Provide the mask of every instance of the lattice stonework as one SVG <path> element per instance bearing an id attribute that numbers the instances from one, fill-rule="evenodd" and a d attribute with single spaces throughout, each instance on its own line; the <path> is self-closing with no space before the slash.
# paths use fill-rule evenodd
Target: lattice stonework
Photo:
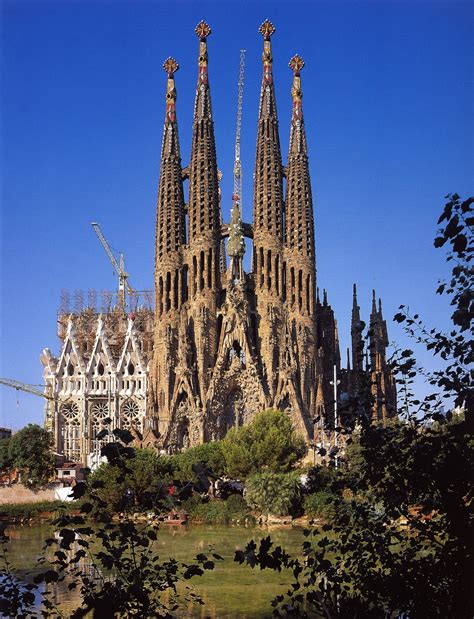
<path id="1" fill-rule="evenodd" d="M 124 402 L 121 408 L 121 428 L 126 429 L 134 428 L 140 430 L 141 426 L 141 419 L 140 410 L 139 406 L 137 402 L 133 400 L 128 400 Z"/>
<path id="2" fill-rule="evenodd" d="M 64 455 L 67 460 L 74 462 L 81 462 L 81 447 L 80 442 L 81 436 L 80 427 L 81 427 L 79 406 L 75 403 L 66 403 L 60 409 L 60 415 L 61 433 Z"/>
<path id="3" fill-rule="evenodd" d="M 91 437 L 92 451 L 96 453 L 100 452 L 100 447 L 110 440 L 110 436 L 101 440 L 97 440 L 96 438 L 99 432 L 106 427 L 104 423 L 104 420 L 109 417 L 109 407 L 107 402 L 96 402 L 91 407 L 91 419 L 90 426 L 91 430 L 90 433 Z"/>

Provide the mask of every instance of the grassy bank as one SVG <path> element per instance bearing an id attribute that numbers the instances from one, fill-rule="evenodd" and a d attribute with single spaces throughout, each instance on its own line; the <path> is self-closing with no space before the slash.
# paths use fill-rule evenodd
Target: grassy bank
<path id="1" fill-rule="evenodd" d="M 76 510 L 80 507 L 77 502 L 73 503 L 67 503 L 57 500 L 41 501 L 34 503 L 13 503 L 0 505 L 0 520 L 39 520 L 52 517 L 61 510 L 71 511 Z"/>

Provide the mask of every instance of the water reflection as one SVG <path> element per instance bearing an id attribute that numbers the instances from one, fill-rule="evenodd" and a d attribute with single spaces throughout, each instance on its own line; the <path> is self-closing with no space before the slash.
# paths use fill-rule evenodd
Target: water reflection
<path id="1" fill-rule="evenodd" d="M 182 561 L 189 561 L 198 553 L 216 552 L 225 559 L 216 563 L 215 569 L 189 582 L 205 603 L 204 607 L 190 603 L 177 613 L 177 617 L 202 618 L 262 619 L 272 616 L 270 602 L 276 595 L 285 592 L 292 576 L 287 572 L 253 570 L 233 562 L 235 550 L 242 549 L 251 538 L 259 539 L 269 534 L 267 530 L 232 526 L 189 525 L 184 527 L 162 526 L 155 544 L 156 551 L 163 561 L 172 557 Z M 8 528 L 10 561 L 24 582 L 31 582 L 35 573 L 43 570 L 36 563 L 42 552 L 43 541 L 52 535 L 52 528 L 46 525 L 14 526 Z M 276 529 L 271 532 L 272 539 L 292 553 L 298 553 L 303 537 L 301 529 Z M 68 583 L 56 583 L 52 592 L 56 602 L 60 604 L 66 615 L 77 605 L 79 598 L 78 590 L 68 591 Z M 83 569 L 91 569 L 84 559 Z"/>

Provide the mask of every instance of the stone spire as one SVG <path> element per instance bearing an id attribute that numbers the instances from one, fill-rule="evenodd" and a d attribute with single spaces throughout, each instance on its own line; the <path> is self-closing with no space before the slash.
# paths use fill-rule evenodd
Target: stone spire
<path id="1" fill-rule="evenodd" d="M 285 276 L 283 262 L 283 175 L 272 67 L 271 37 L 275 31 L 273 24 L 267 20 L 261 26 L 259 30 L 263 37 L 263 70 L 259 109 L 254 180 L 253 243 L 253 275 L 255 286 L 256 308 L 267 328 L 261 332 L 257 345 L 262 359 L 262 369 L 271 401 L 278 391 L 278 369 L 282 363 L 282 359 L 288 357 L 280 345 L 284 338 L 284 331 L 282 319 L 283 305 L 285 298 Z"/>
<path id="2" fill-rule="evenodd" d="M 363 370 L 363 342 L 362 335 L 363 327 L 360 316 L 360 308 L 357 299 L 357 290 L 355 282 L 353 285 L 353 299 L 351 323 L 351 333 L 352 355 L 352 368 L 355 373 L 361 373 Z"/>
<path id="3" fill-rule="evenodd" d="M 202 20 L 197 26 L 195 30 L 199 40 L 198 77 L 194 110 L 192 146 L 189 173 L 189 241 L 212 239 L 219 247 L 220 223 L 219 189 L 214 130 L 208 72 L 207 38 L 211 32 L 211 28 Z"/>
<path id="4" fill-rule="evenodd" d="M 292 99 L 292 113 L 287 172 L 286 209 L 286 246 L 289 251 L 294 251 L 305 265 L 306 275 L 307 280 L 303 282 L 307 304 L 305 311 L 312 313 L 314 306 L 315 270 L 315 257 L 314 224 L 311 185 L 309 171 L 307 146 L 302 107 L 302 94 L 300 73 L 304 66 L 304 61 L 299 55 L 295 55 L 290 61 L 289 66 L 293 72 Z"/>
<path id="5" fill-rule="evenodd" d="M 207 38 L 211 33 L 211 28 L 202 20 L 196 27 L 195 32 L 199 40 L 198 76 L 194 112 L 191 154 L 189 172 L 188 222 L 189 226 L 187 262 L 189 279 L 188 283 L 193 333 L 196 343 L 196 365 L 200 401 L 204 403 L 211 373 L 215 363 L 217 344 L 217 301 L 220 291 L 221 218 L 219 192 L 219 175 L 217 166 L 215 140 L 208 72 Z"/>
<path id="6" fill-rule="evenodd" d="M 377 421 L 384 421 L 395 414 L 396 408 L 396 383 L 389 363 L 387 363 L 386 352 L 389 343 L 386 323 L 383 318 L 381 300 L 379 299 L 377 310 L 376 294 L 374 289 L 373 294 L 369 329 L 370 339 L 370 346 L 369 344 L 370 355 L 371 389 L 373 398 L 372 420 Z"/>
<path id="7" fill-rule="evenodd" d="M 176 254 L 185 242 L 184 196 L 181 169 L 181 161 L 176 113 L 176 92 L 174 76 L 179 67 L 178 63 L 173 58 L 169 58 L 164 62 L 163 67 L 168 76 L 166 92 L 166 108 L 161 157 L 161 163 L 157 205 L 156 236 L 156 259 L 155 270 L 159 268 L 164 262 L 173 261 Z"/>
<path id="8" fill-rule="evenodd" d="M 261 26 L 259 31 L 264 38 L 263 61 L 263 71 L 260 98 L 254 182 L 254 270 L 257 275 L 256 288 L 265 287 L 272 293 L 276 293 L 276 277 L 272 277 L 272 273 L 275 269 L 274 264 L 275 252 L 280 252 L 283 232 L 283 174 L 272 66 L 271 37 L 276 29 L 270 21 L 266 20 Z"/>
<path id="9" fill-rule="evenodd" d="M 176 337 L 178 322 L 177 309 L 183 304 L 183 255 L 185 243 L 185 219 L 183 183 L 176 114 L 176 92 L 174 76 L 179 64 L 172 58 L 168 58 L 164 63 L 163 67 L 168 76 L 166 91 L 166 106 L 157 207 L 155 259 L 155 313 L 154 336 L 154 357 L 150 372 L 151 384 L 151 396 L 149 400 L 149 415 L 159 419 L 160 424 L 166 423 L 168 409 L 174 384 L 174 373 L 173 368 L 177 359 L 177 348 Z"/>

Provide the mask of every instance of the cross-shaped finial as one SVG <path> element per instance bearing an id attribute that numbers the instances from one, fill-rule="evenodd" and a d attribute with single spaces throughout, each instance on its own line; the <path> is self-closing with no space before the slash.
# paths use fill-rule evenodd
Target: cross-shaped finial
<path id="1" fill-rule="evenodd" d="M 263 36 L 265 40 L 269 40 L 276 30 L 273 24 L 267 18 L 262 24 L 259 29 L 259 31 Z"/>
<path id="2" fill-rule="evenodd" d="M 179 65 L 175 59 L 171 57 L 169 57 L 164 61 L 163 66 L 163 68 L 170 78 L 172 77 L 175 72 L 179 69 Z"/>
<path id="3" fill-rule="evenodd" d="M 297 75 L 298 75 L 305 65 L 304 61 L 300 55 L 296 54 L 291 59 L 289 63 L 289 68 Z"/>
<path id="4" fill-rule="evenodd" d="M 198 23 L 198 24 L 195 29 L 196 34 L 200 39 L 204 39 L 211 34 L 211 29 L 209 25 L 204 21 L 203 20 Z"/>

